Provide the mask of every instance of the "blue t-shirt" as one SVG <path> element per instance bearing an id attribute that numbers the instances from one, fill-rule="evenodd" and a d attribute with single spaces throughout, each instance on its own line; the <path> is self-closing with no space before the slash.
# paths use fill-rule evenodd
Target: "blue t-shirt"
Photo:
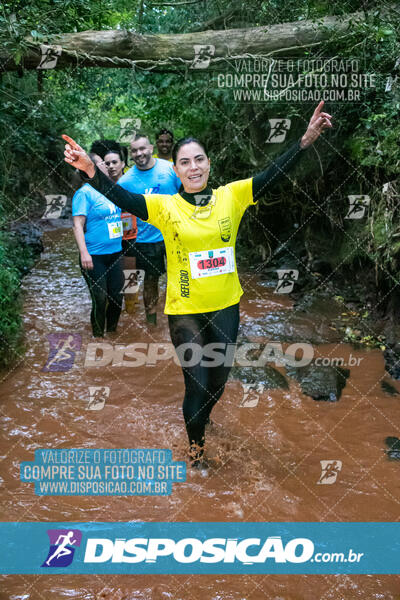
<path id="1" fill-rule="evenodd" d="M 74 195 L 72 201 L 72 215 L 77 216 L 82 215 L 86 216 L 85 235 L 85 241 L 89 254 L 98 255 L 115 253 L 121 251 L 122 247 L 121 241 L 123 233 L 121 217 L 121 210 L 104 196 L 93 188 L 88 184 L 84 184 Z"/>
<path id="2" fill-rule="evenodd" d="M 166 194 L 173 195 L 179 191 L 181 184 L 180 180 L 176 175 L 170 162 L 163 159 L 157 158 L 155 164 L 151 169 L 145 170 L 141 170 L 134 166 L 118 180 L 118 184 L 130 192 L 140 194 Z M 140 243 L 154 243 L 164 240 L 161 232 L 154 226 L 137 218 L 137 236 L 136 241 Z"/>

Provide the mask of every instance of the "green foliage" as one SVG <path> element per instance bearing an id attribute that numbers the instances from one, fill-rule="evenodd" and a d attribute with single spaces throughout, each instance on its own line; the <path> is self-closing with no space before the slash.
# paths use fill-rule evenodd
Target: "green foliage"
<path id="1" fill-rule="evenodd" d="M 55 191 L 72 195 L 70 184 L 71 169 L 63 162 L 61 133 L 67 132 L 86 148 L 97 138 L 118 138 L 121 118 L 141 118 L 142 128 L 152 136 L 162 125 L 172 129 L 177 137 L 192 134 L 206 141 L 212 160 L 212 184 L 249 176 L 265 167 L 274 155 L 282 153 L 282 145 L 266 143 L 268 118 L 281 116 L 292 119 L 291 141 L 301 136 L 313 109 L 313 105 L 234 102 L 215 85 L 208 74 L 193 71 L 161 74 L 126 69 L 70 68 L 41 73 L 4 74 L 2 78 L 3 110 L 0 119 L 2 178 L 0 185 L 0 224 L 4 230 L 9 222 L 34 213 L 46 194 Z M 292 181 L 286 181 L 259 203 L 256 222 L 245 217 L 240 240 L 249 249 L 274 250 L 285 241 L 282 222 L 288 235 L 307 248 L 310 260 L 316 257 L 327 262 L 338 271 L 368 263 L 385 277 L 398 269 L 397 257 L 400 251 L 400 225 L 396 201 L 380 194 L 383 183 L 398 178 L 400 162 L 399 139 L 400 75 L 390 91 L 384 91 L 387 77 L 396 75 L 394 66 L 399 54 L 399 20 L 396 12 L 381 14 L 382 3 L 368 4 L 367 20 L 362 23 L 353 23 L 345 34 L 321 45 L 305 47 L 299 58 L 338 57 L 359 59 L 363 73 L 376 74 L 376 87 L 367 90 L 360 104 L 327 104 L 326 109 L 333 114 L 334 130 L 318 143 L 293 176 L 299 187 L 294 189 Z M 267 25 L 311 19 L 317 23 L 324 16 L 335 15 L 341 18 L 354 11 L 364 11 L 366 3 L 355 0 L 250 0 L 244 4 L 235 0 L 200 1 L 189 5 L 163 6 L 162 0 L 101 0 L 33 0 L 29 3 L 14 0 L 4 2 L 0 14 L 0 43 L 19 63 L 29 43 L 44 43 L 57 33 L 127 28 L 145 33 L 179 33 L 204 30 Z M 18 287 L 18 265 L 29 258 L 5 247 L 3 237 L 0 251 L 9 259 L 0 282 L 1 309 L 6 314 L 3 336 L 12 341 L 20 323 L 18 315 L 12 321 L 9 299 Z M 370 194 L 371 204 L 365 219 L 359 222 L 345 220 L 348 194 Z"/>
<path id="2" fill-rule="evenodd" d="M 33 256 L 29 248 L 23 248 L 14 241 L 10 240 L 10 236 L 0 231 L 0 264 L 2 265 L 0 271 L 0 369 L 13 363 L 23 353 L 22 334 L 22 321 L 21 317 L 22 301 L 20 290 L 20 283 L 21 275 L 27 271 L 33 264 L 34 260 Z"/>

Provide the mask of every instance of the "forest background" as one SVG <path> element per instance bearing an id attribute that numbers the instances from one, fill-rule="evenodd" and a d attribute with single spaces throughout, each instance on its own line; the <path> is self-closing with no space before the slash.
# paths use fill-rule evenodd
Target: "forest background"
<path id="1" fill-rule="evenodd" d="M 247 214 L 240 229 L 239 246 L 242 268 L 257 264 L 260 271 L 288 265 L 304 273 L 300 286 L 324 288 L 326 292 L 372 299 L 378 312 L 399 318 L 400 220 L 399 216 L 400 122 L 400 33 L 399 4 L 350 0 L 248 0 L 245 4 L 237 0 L 183 0 L 172 2 L 133 0 L 32 0 L 27 4 L 21 1 L 4 2 L 0 8 L 1 86 L 2 101 L 0 151 L 2 167 L 0 186 L 0 360 L 3 365 L 12 363 L 23 350 L 22 341 L 20 278 L 31 268 L 34 258 L 31 248 L 22 244 L 16 230 L 19 223 L 36 221 L 44 205 L 44 195 L 54 193 L 72 195 L 70 171 L 63 161 L 61 133 L 66 132 L 87 149 L 95 138 L 119 139 L 121 118 L 136 118 L 152 137 L 161 126 L 173 130 L 176 138 L 189 134 L 200 137 L 207 144 L 212 162 L 212 184 L 217 185 L 249 176 L 261 170 L 303 133 L 316 103 L 236 102 L 223 90 L 217 88 L 207 70 L 192 69 L 187 64 L 156 69 L 70 66 L 61 69 L 41 70 L 24 68 L 24 57 L 31 47 L 53 42 L 55 34 L 86 31 L 128 30 L 143 34 L 180 34 L 206 31 L 217 32 L 313 20 L 316 28 L 323 28 L 322 18 L 333 15 L 343 20 L 358 11 L 363 17 L 349 23 L 345 35 L 330 35 L 317 44 L 295 49 L 296 58 L 340 57 L 360 60 L 363 72 L 376 75 L 376 86 L 366 90 L 360 103 L 326 103 L 326 110 L 334 115 L 334 130 L 325 136 L 299 165 L 291 181 L 284 181 L 261 200 L 253 218 Z M 268 144 L 270 118 L 291 119 L 292 125 L 284 144 Z M 370 201 L 364 220 L 346 219 L 349 194 L 369 195 Z M 12 58 L 15 69 L 8 71 L 6 56 Z"/>

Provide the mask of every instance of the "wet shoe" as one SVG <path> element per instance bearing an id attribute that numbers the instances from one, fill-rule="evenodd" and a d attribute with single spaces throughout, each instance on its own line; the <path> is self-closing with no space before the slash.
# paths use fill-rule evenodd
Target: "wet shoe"
<path id="1" fill-rule="evenodd" d="M 208 473 L 209 465 L 205 458 L 202 459 L 197 461 L 193 461 L 190 466 L 195 471 L 200 471 L 203 476 L 206 476 Z"/>
<path id="2" fill-rule="evenodd" d="M 189 458 L 191 462 L 190 466 L 195 469 L 202 469 L 207 468 L 204 458 L 204 448 L 196 444 L 192 444 L 189 449 Z"/>

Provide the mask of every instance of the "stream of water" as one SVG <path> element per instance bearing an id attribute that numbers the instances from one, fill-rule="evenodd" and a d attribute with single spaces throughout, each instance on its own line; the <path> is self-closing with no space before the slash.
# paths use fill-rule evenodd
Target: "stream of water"
<path id="1" fill-rule="evenodd" d="M 380 350 L 356 350 L 349 345 L 333 342 L 317 346 L 319 355 L 362 359 L 353 367 L 339 402 L 318 402 L 301 393 L 299 384 L 290 379 L 290 389 L 265 389 L 259 395 L 258 402 L 245 406 L 241 381 L 228 381 L 224 395 L 213 410 L 213 425 L 208 433 L 207 452 L 211 464 L 206 474 L 188 469 L 187 482 L 174 485 L 172 495 L 164 497 L 36 497 L 32 484 L 20 482 L 19 462 L 33 460 L 36 448 L 170 448 L 175 460 L 186 460 L 186 437 L 182 415 L 183 379 L 180 368 L 171 360 L 137 368 L 109 364 L 102 367 L 84 367 L 88 344 L 93 343 L 89 324 L 90 298 L 77 264 L 77 253 L 71 231 L 66 228 L 45 232 L 45 250 L 32 272 L 24 279 L 26 355 L 0 378 L 2 432 L 0 472 L 2 488 L 1 521 L 13 521 L 397 521 L 400 515 L 400 464 L 386 458 L 384 438 L 399 435 L 399 397 L 386 395 L 379 384 L 385 376 L 383 356 Z M 64 598 L 123 600 L 258 600 L 262 598 L 282 600 L 399 599 L 400 583 L 398 576 L 297 575 L 143 576 L 81 576 L 9 575 L 0 577 L 0 600 L 56 600 Z M 251 341 L 268 341 L 266 315 L 290 313 L 293 309 L 288 297 L 276 295 L 253 274 L 241 274 L 245 294 L 241 302 L 241 332 Z M 133 317 L 123 311 L 117 336 L 103 340 L 113 349 L 134 342 L 170 342 L 166 318 L 163 314 L 157 329 L 147 330 L 142 303 Z M 66 373 L 42 371 L 49 353 L 48 335 L 62 332 L 80 335 L 81 345 L 71 369 Z M 342 468 L 334 485 L 319 485 L 322 459 L 342 461 Z M 88 410 L 89 386 L 108 386 L 109 395 L 102 410 Z M 299 317 L 303 335 L 312 325 L 312 318 Z"/>

